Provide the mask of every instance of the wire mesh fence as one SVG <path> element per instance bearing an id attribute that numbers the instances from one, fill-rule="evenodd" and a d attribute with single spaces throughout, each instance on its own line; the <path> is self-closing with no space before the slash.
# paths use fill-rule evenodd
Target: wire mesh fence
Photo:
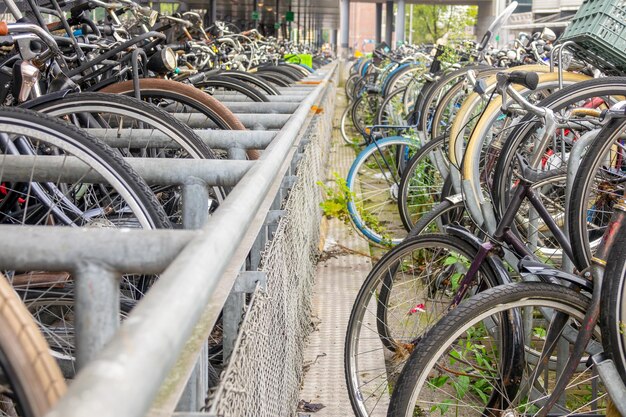
<path id="1" fill-rule="evenodd" d="M 265 289 L 257 288 L 250 300 L 245 317 L 241 325 L 234 351 L 222 376 L 221 384 L 209 399 L 209 413 L 218 416 L 287 416 L 296 414 L 299 391 L 303 375 L 303 353 L 308 335 L 312 329 L 310 317 L 312 293 L 318 249 L 322 196 L 316 183 L 323 178 L 325 165 L 329 151 L 332 122 L 332 111 L 321 110 L 313 119 L 304 137 L 308 141 L 296 172 L 298 178 L 284 204 L 285 215 L 281 218 L 272 241 L 268 245 L 263 256 L 261 269 L 267 273 L 267 284 Z M 335 92 L 330 88 L 319 108 L 324 109 L 334 109 Z"/>

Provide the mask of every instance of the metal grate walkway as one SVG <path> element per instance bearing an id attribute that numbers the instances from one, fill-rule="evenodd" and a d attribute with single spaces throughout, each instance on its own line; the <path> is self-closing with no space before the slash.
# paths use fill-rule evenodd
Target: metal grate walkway
<path id="1" fill-rule="evenodd" d="M 371 269 L 368 244 L 349 226 L 336 219 L 322 222 L 322 240 L 324 247 L 322 258 L 318 265 L 313 300 L 313 321 L 315 328 L 310 336 L 309 344 L 305 351 L 305 374 L 300 399 L 313 405 L 320 404 L 325 407 L 316 412 L 300 411 L 299 416 L 340 417 L 352 415 L 344 375 L 344 359 L 343 354 L 345 333 L 353 302 L 362 282 Z M 334 171 L 345 177 L 355 156 L 354 150 L 343 143 L 339 129 L 339 122 L 346 100 L 343 94 L 338 100 L 336 108 L 332 147 L 329 159 L 329 167 L 326 181 L 332 183 Z"/>

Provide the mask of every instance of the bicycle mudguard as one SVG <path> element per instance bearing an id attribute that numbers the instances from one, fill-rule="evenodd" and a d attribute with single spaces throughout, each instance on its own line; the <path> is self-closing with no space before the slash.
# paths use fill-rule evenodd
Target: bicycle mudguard
<path id="1" fill-rule="evenodd" d="M 65 90 L 49 93 L 44 95 L 28 101 L 21 104 L 18 107 L 29 109 L 31 109 L 43 104 L 61 99 L 65 97 L 73 91 L 68 89 L 69 90 Z"/>
<path id="2" fill-rule="evenodd" d="M 468 243 L 478 251 L 480 250 L 483 244 L 488 243 L 475 236 L 467 229 L 459 225 L 449 225 L 444 227 L 445 232 L 457 237 Z M 496 275 L 497 278 L 500 285 L 513 282 L 512 281 L 509 274 L 505 266 L 500 257 L 493 253 L 489 253 L 485 258 L 486 261 Z"/>
<path id="3" fill-rule="evenodd" d="M 559 270 L 526 256 L 519 261 L 518 266 L 518 270 L 522 276 L 533 275 L 538 277 L 546 282 L 554 282 L 554 278 L 561 279 L 578 286 L 587 291 L 592 292 L 593 290 L 593 283 L 585 278 Z"/>

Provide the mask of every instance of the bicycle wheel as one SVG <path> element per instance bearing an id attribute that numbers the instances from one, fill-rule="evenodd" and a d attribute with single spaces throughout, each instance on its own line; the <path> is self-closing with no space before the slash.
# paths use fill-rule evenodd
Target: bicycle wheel
<path id="1" fill-rule="evenodd" d="M 517 283 L 495 287 L 466 300 L 443 317 L 422 339 L 409 358 L 393 392 L 388 412 L 388 416 L 404 416 L 427 415 L 435 413 L 459 415 L 534 415 L 542 409 L 560 375 L 560 371 L 547 369 L 527 360 L 529 353 L 540 354 L 545 360 L 568 361 L 569 349 L 556 351 L 556 343 L 547 343 L 546 335 L 550 330 L 550 324 L 542 315 L 543 308 L 561 313 L 572 327 L 580 327 L 590 300 L 586 297 L 570 289 L 558 285 L 539 283 Z M 571 414 L 603 414 L 607 401 L 604 388 L 591 364 L 575 373 L 558 403 L 549 411 L 550 415 Z M 600 338 L 598 327 L 595 337 Z M 564 339 L 557 336 L 558 344 Z"/>
<path id="2" fill-rule="evenodd" d="M 12 287 L 17 288 L 16 292 L 37 324 L 40 332 L 48 344 L 50 352 L 60 367 L 64 377 L 68 379 L 74 379 L 76 372 L 75 354 L 76 350 L 75 341 L 75 332 L 74 287 L 70 281 L 48 288 L 44 285 L 40 287 L 30 285 L 28 289 L 24 289 L 20 281 L 27 281 L 30 277 L 20 277 L 16 276 L 11 279 Z M 120 319 L 125 319 L 136 304 L 136 300 L 123 297 L 120 302 Z"/>
<path id="3" fill-rule="evenodd" d="M 254 74 L 258 75 L 263 79 L 272 83 L 279 87 L 288 87 L 292 85 L 292 80 L 284 75 L 283 74 L 270 71 L 259 71 Z"/>
<path id="4" fill-rule="evenodd" d="M 245 130 L 244 126 L 234 114 L 218 101 L 201 90 L 189 85 L 174 81 L 161 79 L 140 79 L 139 81 L 142 99 L 160 107 L 176 116 L 181 113 L 198 112 L 214 123 L 218 129 L 229 130 Z M 130 95 L 134 94 L 133 80 L 110 85 L 100 90 L 101 92 Z M 260 153 L 256 150 L 247 150 L 248 159 L 259 159 Z"/>
<path id="5" fill-rule="evenodd" d="M 378 93 L 365 93 L 355 100 L 351 107 L 351 116 L 353 124 L 357 131 L 362 135 L 366 135 L 366 127 L 375 125 L 376 115 L 378 114 L 378 110 L 383 99 Z"/>
<path id="6" fill-rule="evenodd" d="M 109 139 L 123 139 L 115 145 L 121 155 L 130 157 L 214 159 L 218 156 L 188 127 L 170 114 L 151 104 L 126 96 L 101 93 L 81 93 L 38 105 L 34 109 L 53 116 L 63 118 L 84 129 L 103 135 Z M 182 224 L 182 187 L 156 185 L 151 188 L 165 209 L 172 223 Z M 226 193 L 221 187 L 212 187 L 210 195 L 211 201 L 209 205 L 211 211 L 215 210 L 225 197 Z"/>
<path id="7" fill-rule="evenodd" d="M 47 414 L 66 390 L 66 385 L 58 365 L 50 354 L 46 342 L 39 332 L 31 316 L 4 277 L 0 275 L 0 303 L 2 307 L 0 311 L 0 369 L 2 380 L 2 394 L 0 394 L 0 414 L 8 416 L 41 417 Z"/>
<path id="8" fill-rule="evenodd" d="M 242 71 L 230 70 L 224 71 L 209 71 L 207 76 L 211 76 L 216 75 L 224 76 L 236 79 L 244 82 L 252 86 L 262 90 L 266 95 L 280 95 L 280 91 L 269 83 L 258 76 L 254 74 Z"/>
<path id="9" fill-rule="evenodd" d="M 415 236 L 427 233 L 440 233 L 445 232 L 446 226 L 453 225 L 459 225 L 470 231 L 476 235 L 479 235 L 475 225 L 465 209 L 461 194 L 454 196 L 454 198 L 443 198 L 441 202 L 435 206 L 427 213 L 423 215 L 411 230 L 410 235 Z"/>
<path id="10" fill-rule="evenodd" d="M 363 135 L 354 127 L 351 116 L 351 107 L 348 105 L 342 114 L 340 124 L 340 131 L 343 139 L 346 144 L 351 145 L 355 145 L 362 146 L 366 144 L 365 139 Z"/>
<path id="11" fill-rule="evenodd" d="M 626 230 L 622 224 L 614 239 L 607 263 L 602 282 L 602 299 L 606 300 L 601 313 L 600 322 L 605 349 L 604 353 L 607 359 L 612 359 L 622 379 L 626 381 L 626 336 L 624 330 L 624 323 L 626 323 L 626 310 L 624 302 L 624 297 L 626 289 Z"/>
<path id="12" fill-rule="evenodd" d="M 148 228 L 167 228 L 172 227 L 166 214 L 147 185 L 120 156 L 102 142 L 73 126 L 40 113 L 18 108 L 0 108 L 0 149 L 4 155 L 28 155 L 32 157 L 32 165 L 29 172 L 34 173 L 42 169 L 46 172 L 46 156 L 56 156 L 66 160 L 74 158 L 85 165 L 84 172 L 75 179 L 76 175 L 65 174 L 62 166 L 55 169 L 50 177 L 58 180 L 34 181 L 26 182 L 13 180 L 8 172 L 0 168 L 0 182 L 3 186 L 0 195 L 0 224 L 67 225 L 74 226 L 123 224 L 129 226 Z M 95 175 L 101 177 L 84 182 L 83 178 Z M 6 158 L 0 158 L 0 166 L 6 162 Z"/>
<path id="13" fill-rule="evenodd" d="M 375 125 L 385 125 L 406 126 L 410 107 L 405 105 L 404 100 L 406 90 L 406 86 L 400 89 L 395 90 L 385 97 L 381 104 L 375 119 Z"/>
<path id="14" fill-rule="evenodd" d="M 348 210 L 352 221 L 356 228 L 368 239 L 374 243 L 387 245 L 400 243 L 407 233 L 402 224 L 397 207 L 400 179 L 406 164 L 418 147 L 416 141 L 410 138 L 395 136 L 376 141 L 367 147 L 357 156 L 350 169 L 346 181 L 346 185 L 350 192 L 348 204 Z"/>
<path id="15" fill-rule="evenodd" d="M 354 90 L 356 85 L 357 85 L 357 81 L 362 77 L 358 74 L 352 74 L 347 80 L 344 86 L 345 93 L 348 98 L 349 101 L 353 100 L 355 94 Z"/>
<path id="16" fill-rule="evenodd" d="M 441 199 L 441 192 L 447 173 L 441 173 L 436 158 L 447 153 L 445 149 L 448 137 L 442 136 L 428 142 L 418 150 L 408 163 L 401 179 L 398 200 L 398 208 L 403 225 L 407 231 L 411 231 L 421 217 L 429 212 Z"/>
<path id="17" fill-rule="evenodd" d="M 518 180 L 520 171 L 518 155 L 528 156 L 534 151 L 535 143 L 543 126 L 530 116 L 525 116 L 516 125 L 504 143 L 501 150 L 496 152 L 499 156 L 492 175 L 493 181 L 492 193 L 495 207 L 498 213 L 502 213 L 510 200 L 514 187 Z M 559 113 L 564 117 L 571 108 L 601 109 L 617 101 L 626 94 L 626 77 L 609 77 L 579 82 L 555 92 L 540 102 L 538 106 L 551 108 L 555 113 Z M 573 142 L 579 137 L 581 132 L 575 129 L 576 123 L 572 123 L 572 128 L 565 130 L 558 130 L 548 149 L 542 150 L 543 154 L 541 165 L 539 169 L 546 171 L 557 171 L 565 166 Z M 579 256 L 580 252 L 573 261 L 580 271 L 588 265 L 588 258 Z M 577 249 L 584 240 L 575 240 L 580 234 L 572 235 L 572 225 L 568 224 L 570 236 L 573 248 Z"/>
<path id="18" fill-rule="evenodd" d="M 568 224 L 576 268 L 583 270 L 589 266 L 595 249 L 600 242 L 610 222 L 615 205 L 622 201 L 624 194 L 624 183 L 626 179 L 626 163 L 624 159 L 626 151 L 623 134 L 626 129 L 626 119 L 614 119 L 604 126 L 593 141 L 586 153 L 578 169 L 571 192 L 568 219 Z"/>
<path id="19" fill-rule="evenodd" d="M 228 76 L 216 75 L 194 85 L 195 86 L 210 94 L 212 94 L 217 91 L 235 91 L 244 95 L 249 98 L 253 102 L 268 102 L 270 101 L 268 97 L 256 88 L 237 79 Z"/>
<path id="20" fill-rule="evenodd" d="M 408 239 L 390 251 L 377 263 L 364 282 L 353 305 L 346 336 L 344 356 L 347 386 L 353 409 L 357 416 L 380 415 L 385 408 L 399 372 L 407 358 L 425 332 L 445 313 L 450 306 L 459 284 L 471 261 L 476 255 L 476 249 L 459 238 L 449 235 L 424 235 Z M 500 283 L 488 262 L 483 262 L 469 295 L 480 289 L 489 288 Z"/>

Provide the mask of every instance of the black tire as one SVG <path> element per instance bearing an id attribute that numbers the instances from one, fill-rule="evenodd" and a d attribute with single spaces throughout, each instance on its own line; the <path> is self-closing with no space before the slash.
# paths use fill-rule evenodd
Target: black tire
<path id="1" fill-rule="evenodd" d="M 517 166 L 517 152 L 527 141 L 532 139 L 533 134 L 540 126 L 531 115 L 527 115 L 522 118 L 506 139 L 499 154 L 493 173 L 493 192 L 494 206 L 497 212 L 502 213 L 510 200 L 510 196 L 513 173 Z M 572 104 L 595 97 L 614 96 L 626 95 L 626 77 L 607 77 L 577 83 L 554 92 L 536 105 L 540 107 L 548 107 L 556 112 Z"/>
<path id="2" fill-rule="evenodd" d="M 214 74 L 222 76 L 226 76 L 240 80 L 256 87 L 262 90 L 268 95 L 281 95 L 280 91 L 275 87 L 260 77 L 254 74 L 246 72 L 240 71 L 218 71 Z"/>
<path id="3" fill-rule="evenodd" d="M 294 83 L 298 81 L 302 78 L 302 73 L 295 73 L 293 69 L 289 67 L 283 66 L 265 66 L 263 67 L 259 67 L 257 71 L 258 73 L 269 72 L 276 74 L 280 74 L 290 81 L 290 83 Z"/>
<path id="4" fill-rule="evenodd" d="M 290 79 L 281 74 L 273 72 L 265 71 L 259 71 L 255 74 L 257 74 L 262 78 L 274 84 L 279 87 L 289 87 L 292 83 Z"/>
<path id="5" fill-rule="evenodd" d="M 385 97 L 380 106 L 375 120 L 375 124 L 380 125 L 397 125 L 402 126 L 407 125 L 408 116 L 409 112 L 405 112 L 403 107 L 399 113 L 397 108 L 398 104 L 398 98 L 404 107 L 403 99 L 406 91 L 406 87 L 403 87 L 392 92 Z M 391 117 L 399 117 L 399 119 L 391 120 Z"/>
<path id="6" fill-rule="evenodd" d="M 436 153 L 444 153 L 448 137 L 444 135 L 429 141 L 417 151 L 408 163 L 402 175 L 398 198 L 398 206 L 401 219 L 406 230 L 411 231 L 422 216 L 426 214 L 441 201 L 441 190 L 446 178 L 440 172 L 434 160 Z M 424 181 L 424 175 L 428 175 L 428 181 Z M 425 199 L 423 203 L 414 199 Z"/>
<path id="7" fill-rule="evenodd" d="M 163 148 L 140 144 L 135 144 L 134 137 L 126 139 L 118 150 L 122 156 L 159 158 L 217 159 L 217 155 L 200 139 L 192 129 L 167 112 L 155 106 L 128 96 L 99 93 L 82 93 L 67 96 L 61 99 L 39 104 L 34 108 L 38 111 L 70 120 L 79 127 L 109 128 L 114 131 L 119 127 L 126 129 L 151 129 L 169 140 L 178 144 L 180 149 L 170 149 L 167 145 Z M 170 217 L 171 223 L 182 223 L 181 200 L 182 192 L 180 187 L 156 185 L 152 188 Z M 222 187 L 212 187 L 210 209 L 214 209 L 222 202 L 227 193 Z"/>
<path id="8" fill-rule="evenodd" d="M 170 127 L 165 133 L 174 140 L 194 158 L 215 159 L 216 155 L 197 135 L 193 130 L 170 114 L 155 106 L 132 97 L 120 95 L 103 93 L 82 92 L 78 94 L 72 94 L 57 100 L 37 104 L 31 109 L 54 116 L 64 116 L 76 111 L 90 112 L 90 106 L 106 104 L 110 106 L 134 112 L 142 116 L 147 123 L 156 123 Z M 88 127 L 86 125 L 77 127 Z"/>
<path id="9" fill-rule="evenodd" d="M 623 197 L 625 177 L 623 171 L 626 163 L 621 158 L 624 154 L 621 136 L 626 128 L 626 119 L 620 118 L 611 121 L 600 131 L 587 151 L 578 169 L 571 192 L 568 219 L 568 225 L 574 258 L 574 262 L 577 268 L 582 271 L 590 265 L 595 247 L 600 241 L 610 223 L 614 205 L 620 202 Z M 604 165 L 610 155 L 608 168 Z M 618 160 L 619 166 L 613 166 Z"/>
<path id="10" fill-rule="evenodd" d="M 116 152 L 101 141 L 74 126 L 37 112 L 18 108 L 5 108 L 0 110 L 0 124 L 2 128 L 0 132 L 12 134 L 20 131 L 15 129 L 29 129 L 29 133 L 23 135 L 63 150 L 71 155 L 81 154 L 83 161 L 102 175 L 106 180 L 133 210 L 138 222 L 145 228 L 172 228 L 165 212 L 148 186 Z"/>
<path id="11" fill-rule="evenodd" d="M 361 135 L 366 135 L 365 130 L 367 127 L 375 124 L 375 120 L 378 113 L 378 109 L 383 99 L 381 95 L 377 93 L 364 93 L 357 98 L 351 105 L 351 116 L 354 125 Z"/>
<path id="12" fill-rule="evenodd" d="M 613 360 L 622 380 L 626 381 L 626 337 L 624 331 L 625 316 L 624 301 L 626 294 L 626 228 L 622 223 L 611 248 L 602 283 L 602 293 L 603 307 L 601 311 L 600 323 L 602 331 L 605 358 Z"/>
<path id="13" fill-rule="evenodd" d="M 366 143 L 366 141 L 362 134 L 358 132 L 354 126 L 352 121 L 351 114 L 351 107 L 348 105 L 344 110 L 340 119 L 340 132 L 343 140 L 347 145 L 351 145 L 364 146 Z"/>
<path id="14" fill-rule="evenodd" d="M 270 101 L 268 97 L 260 91 L 246 83 L 229 76 L 224 76 L 221 75 L 217 76 L 212 76 L 198 84 L 195 84 L 195 86 L 202 89 L 213 88 L 222 89 L 228 91 L 235 91 L 240 93 L 251 99 L 254 102 L 268 102 Z"/>
<path id="15" fill-rule="evenodd" d="M 358 80 L 358 79 L 362 78 L 358 74 L 354 74 L 349 77 L 344 86 L 345 93 L 348 98 L 348 102 L 353 100 L 355 96 L 355 92 L 354 90 Z"/>
<path id="16" fill-rule="evenodd" d="M 441 127 L 441 119 L 442 115 L 438 107 L 442 109 L 447 104 L 455 97 L 462 84 L 464 77 L 468 70 L 474 70 L 478 72 L 480 79 L 490 74 L 494 74 L 498 70 L 491 67 L 479 65 L 466 67 L 452 72 L 443 76 L 429 89 L 421 103 L 419 125 L 421 130 L 426 133 L 428 137 L 436 137 L 444 133 L 448 129 Z"/>
<path id="17" fill-rule="evenodd" d="M 523 360 L 529 349 L 542 351 L 541 338 L 533 339 L 524 338 L 524 329 L 522 317 L 524 309 L 550 308 L 563 313 L 578 323 L 582 321 L 589 304 L 588 298 L 573 290 L 558 285 L 539 283 L 517 283 L 495 287 L 466 300 L 443 317 L 422 339 L 407 361 L 392 395 L 387 416 L 413 416 L 425 407 L 429 410 L 456 408 L 457 413 L 459 404 L 479 410 L 493 410 L 497 415 L 499 402 L 506 398 L 518 402 L 507 405 L 507 411 L 528 409 L 529 404 L 535 404 L 532 414 L 540 407 L 544 398 L 549 395 L 550 383 L 540 386 L 529 383 L 526 375 L 528 364 Z M 572 378 L 565 395 L 584 396 L 575 390 L 581 388 L 581 383 Z M 452 389 L 452 385 L 461 382 L 462 377 L 471 385 L 461 391 Z M 560 413 L 573 403 L 563 401 L 565 406 L 557 405 L 550 411 Z M 582 382 L 591 395 L 594 376 Z M 482 366 L 475 365 L 479 357 L 472 349 L 479 349 Z M 477 332 L 484 332 L 482 339 L 471 339 Z M 462 403 L 455 402 L 455 395 L 462 396 Z M 453 374 L 457 369 L 463 369 L 462 374 Z M 537 332 L 536 328 L 531 328 L 531 337 Z M 488 347 L 484 351 L 476 345 Z M 502 374 L 495 374 L 501 366 Z M 491 357 L 497 351 L 501 356 Z M 493 384 L 496 386 L 479 387 L 483 385 Z M 598 401 L 597 395 L 590 401 Z"/>
<path id="18" fill-rule="evenodd" d="M 228 108 L 212 97 L 201 90 L 190 85 L 174 81 L 161 79 L 139 79 L 142 99 L 159 105 L 162 101 L 174 103 L 181 106 L 181 111 L 196 111 L 204 115 L 220 129 L 227 130 L 245 130 L 245 126 L 241 122 Z M 113 84 L 103 88 L 101 92 L 130 95 L 134 94 L 133 80 Z M 260 153 L 256 150 L 247 150 L 248 159 L 259 159 Z"/>
<path id="19" fill-rule="evenodd" d="M 368 416 L 379 403 L 377 395 L 386 395 L 387 386 L 401 368 L 405 359 L 427 329 L 448 306 L 451 300 L 449 291 L 461 277 L 455 275 L 465 267 L 465 262 L 474 258 L 477 252 L 473 246 L 454 236 L 432 234 L 408 239 L 383 256 L 370 273 L 360 289 L 352 309 L 346 336 L 344 354 L 346 382 L 353 410 L 357 416 Z M 480 265 L 480 287 L 488 288 L 501 283 L 489 262 Z M 366 363 L 379 365 L 390 351 L 393 356 L 393 363 L 388 364 L 389 369 L 383 373 L 368 369 Z M 427 260 L 430 255 L 434 258 L 431 266 L 411 269 L 407 261 L 420 262 L 419 257 Z M 371 377 L 375 384 L 360 384 L 362 380 Z M 413 292 L 407 285 L 424 288 Z M 416 279 L 406 279 L 413 272 L 417 272 Z M 453 256 L 456 261 L 446 264 Z M 376 327 L 370 322 L 376 318 Z M 410 330 L 402 330 L 404 325 Z M 394 312 L 390 315 L 391 305 Z M 391 316 L 395 324 L 391 325 Z M 369 346 L 374 340 L 374 347 Z M 405 309 L 408 315 L 402 314 Z"/>
<path id="20" fill-rule="evenodd" d="M 463 201 L 452 201 L 445 198 L 427 213 L 421 217 L 410 232 L 409 236 L 416 236 L 428 233 L 441 233 L 445 231 L 445 227 L 454 224 L 459 224 L 470 230 L 473 223 L 467 215 Z"/>

